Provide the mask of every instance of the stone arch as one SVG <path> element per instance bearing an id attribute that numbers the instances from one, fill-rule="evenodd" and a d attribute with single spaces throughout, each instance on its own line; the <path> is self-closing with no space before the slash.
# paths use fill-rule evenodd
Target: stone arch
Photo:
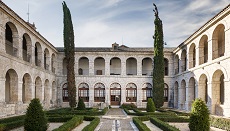
<path id="1" fill-rule="evenodd" d="M 152 85 L 149 83 L 144 83 L 142 87 L 142 102 L 147 102 L 148 98 L 152 98 L 153 94 L 152 96 Z"/>
<path id="2" fill-rule="evenodd" d="M 126 62 L 126 75 L 137 75 L 137 59 L 133 57 L 131 57 L 127 59 Z"/>
<path id="3" fill-rule="evenodd" d="M 67 75 L 67 59 L 65 58 L 63 58 L 62 65 L 62 69 L 63 75 Z"/>
<path id="4" fill-rule="evenodd" d="M 102 83 L 96 83 L 94 87 L 94 101 L 97 102 L 105 102 L 105 85 Z"/>
<path id="5" fill-rule="evenodd" d="M 118 57 L 114 57 L 110 59 L 110 75 L 120 75 L 121 73 L 121 59 Z"/>
<path id="6" fill-rule="evenodd" d="M 179 97 L 180 95 L 179 104 L 179 108 L 181 109 L 185 109 L 185 105 L 186 95 L 186 82 L 184 79 L 181 81 L 181 85 L 179 89 Z"/>
<path id="7" fill-rule="evenodd" d="M 40 43 L 38 42 L 36 42 L 35 45 L 35 55 L 34 53 L 35 57 L 35 65 L 41 67 L 42 55 L 42 48 Z"/>
<path id="8" fill-rule="evenodd" d="M 126 86 L 126 102 L 136 102 L 137 100 L 137 88 L 136 84 L 132 83 L 128 83 Z"/>
<path id="9" fill-rule="evenodd" d="M 150 76 L 152 74 L 153 66 L 153 62 L 151 58 L 150 57 L 146 57 L 142 59 L 142 75 L 146 75 Z"/>
<path id="10" fill-rule="evenodd" d="M 189 68 L 191 68 L 195 67 L 196 63 L 196 47 L 195 43 L 193 43 L 190 45 L 189 52 Z"/>
<path id="11" fill-rule="evenodd" d="M 52 103 L 56 105 L 57 96 L 57 92 L 56 83 L 54 80 L 52 83 Z"/>
<path id="12" fill-rule="evenodd" d="M 50 62 L 50 54 L 48 49 L 46 48 L 45 47 L 44 54 L 44 68 L 47 70 L 49 70 Z"/>
<path id="13" fill-rule="evenodd" d="M 169 60 L 166 58 L 164 58 L 164 75 L 167 76 L 169 75 Z"/>
<path id="14" fill-rule="evenodd" d="M 174 59 L 174 62 L 175 74 L 178 74 L 179 72 L 179 62 L 180 64 L 179 60 L 179 56 L 177 54 Z"/>
<path id="15" fill-rule="evenodd" d="M 224 73 L 220 70 L 216 70 L 213 75 L 212 78 L 212 105 L 211 103 L 212 107 L 212 113 L 217 115 L 221 115 L 222 117 L 223 113 L 223 110 L 221 106 L 219 105 L 223 105 L 225 101 L 225 88 L 224 77 L 225 79 Z"/>
<path id="16" fill-rule="evenodd" d="M 79 100 L 80 98 L 83 99 L 84 102 L 89 102 L 89 85 L 88 84 L 83 82 L 84 83 L 80 83 L 78 87 L 78 91 L 79 90 L 78 92 Z"/>
<path id="17" fill-rule="evenodd" d="M 215 29 L 213 32 L 212 39 L 212 59 L 214 59 L 224 56 L 225 50 L 225 26 L 223 24 L 219 24 Z"/>
<path id="18" fill-rule="evenodd" d="M 27 73 L 25 74 L 24 75 L 22 81 L 23 81 L 22 86 L 22 102 L 25 103 L 30 103 L 30 99 L 31 101 L 33 96 L 31 95 L 33 94 L 32 89 L 32 80 L 31 76 Z"/>
<path id="19" fill-rule="evenodd" d="M 121 85 L 119 83 L 115 82 L 111 84 L 110 87 L 111 88 L 121 88 Z"/>
<path id="20" fill-rule="evenodd" d="M 181 54 L 181 69 L 182 73 L 184 71 L 186 71 L 187 65 L 187 51 L 184 49 Z"/>
<path id="21" fill-rule="evenodd" d="M 26 33 L 23 34 L 22 47 L 22 56 L 24 61 L 30 62 L 31 61 L 32 49 L 32 42 L 30 36 Z"/>
<path id="22" fill-rule="evenodd" d="M 179 94 L 179 88 L 178 90 L 179 86 L 179 85 L 177 81 L 176 81 L 174 85 L 174 107 L 177 108 L 178 108 Z"/>
<path id="23" fill-rule="evenodd" d="M 79 70 L 78 68 L 78 74 L 81 75 L 89 75 L 89 59 L 86 57 L 82 57 L 80 58 L 79 59 L 79 63 L 78 61 L 79 67 L 78 66 Z"/>
<path id="24" fill-rule="evenodd" d="M 5 47 L 6 53 L 17 57 L 18 55 L 19 40 L 18 35 L 18 31 L 15 25 L 16 24 L 14 24 L 11 22 L 7 22 L 5 25 Z"/>
<path id="25" fill-rule="evenodd" d="M 206 75 L 204 74 L 202 74 L 199 79 L 198 92 L 198 98 L 200 98 L 204 101 L 206 102 L 204 103 L 207 103 L 209 98 L 210 98 L 208 95 L 208 79 Z"/>
<path id="26" fill-rule="evenodd" d="M 199 43 L 199 65 L 200 65 L 207 62 L 208 60 L 208 36 L 207 35 L 203 35 L 200 40 Z"/>
<path id="27" fill-rule="evenodd" d="M 55 66 L 56 62 L 56 57 L 54 53 L 52 53 L 51 58 L 51 69 L 53 73 L 55 73 L 55 69 L 56 65 Z"/>
<path id="28" fill-rule="evenodd" d="M 5 101 L 7 104 L 12 103 L 17 103 L 19 98 L 18 93 L 18 75 L 14 69 L 10 69 L 6 72 L 5 79 L 6 79 L 5 82 Z"/>
<path id="29" fill-rule="evenodd" d="M 94 64 L 94 74 L 97 75 L 105 75 L 105 59 L 102 57 L 97 57 L 96 59 L 95 57 Z"/>
<path id="30" fill-rule="evenodd" d="M 36 77 L 35 82 L 35 96 L 34 94 L 35 98 L 37 98 L 42 102 L 43 101 L 42 94 L 42 81 L 40 77 L 38 77 L 40 76 Z"/>
<path id="31" fill-rule="evenodd" d="M 168 102 L 169 92 L 169 88 L 168 84 L 164 83 L 164 101 L 167 102 Z"/>

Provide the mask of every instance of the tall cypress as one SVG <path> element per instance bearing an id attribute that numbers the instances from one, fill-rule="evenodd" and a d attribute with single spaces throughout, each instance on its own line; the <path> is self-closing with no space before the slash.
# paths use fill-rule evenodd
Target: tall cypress
<path id="1" fill-rule="evenodd" d="M 163 25 L 161 20 L 158 15 L 158 12 L 157 7 L 154 3 L 153 6 L 156 8 L 153 10 L 155 14 L 155 18 L 154 22 L 155 26 L 155 33 L 153 37 L 154 39 L 154 59 L 153 76 L 153 100 L 157 108 L 163 106 L 164 100 L 164 57 L 163 50 L 164 46 L 163 33 Z"/>
<path id="2" fill-rule="evenodd" d="M 67 62 L 67 80 L 68 92 L 69 104 L 72 109 L 75 107 L 76 107 L 76 92 L 75 77 L 74 66 L 75 60 L 75 56 L 74 58 L 75 53 L 74 48 L 75 50 L 74 39 L 74 35 L 73 26 L 71 18 L 71 14 L 69 9 L 66 4 L 64 0 L 62 4 L 63 8 L 63 12 L 64 16 L 63 20 L 64 24 L 64 32 L 63 30 L 64 36 L 64 47 L 65 55 Z"/>

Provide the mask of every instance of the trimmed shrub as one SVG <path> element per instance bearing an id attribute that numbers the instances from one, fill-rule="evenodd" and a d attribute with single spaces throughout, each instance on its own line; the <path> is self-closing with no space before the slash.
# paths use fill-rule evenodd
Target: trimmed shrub
<path id="1" fill-rule="evenodd" d="M 77 116 L 75 117 L 74 117 L 70 120 L 68 121 L 58 128 L 53 130 L 54 131 L 70 131 L 79 125 L 83 122 L 83 116 Z"/>
<path id="2" fill-rule="evenodd" d="M 77 110 L 85 110 L 85 105 L 83 99 L 80 98 L 78 103 Z"/>
<path id="3" fill-rule="evenodd" d="M 154 103 L 152 99 L 153 98 L 148 98 L 146 110 L 148 112 L 155 112 L 156 110 L 155 104 Z"/>
<path id="4" fill-rule="evenodd" d="M 40 100 L 36 98 L 34 98 L 29 105 L 29 107 L 27 109 L 24 125 L 24 129 L 28 131 L 36 130 L 37 131 L 43 131 L 47 130 L 48 126 L 47 121 L 48 123 L 48 121 L 45 114 L 43 110 L 43 108 L 40 103 Z"/>
<path id="5" fill-rule="evenodd" d="M 195 100 L 192 105 L 191 116 L 190 115 L 189 127 L 191 131 L 198 131 L 196 130 L 208 131 L 210 130 L 210 126 L 209 111 L 205 103 L 199 98 Z"/>
<path id="6" fill-rule="evenodd" d="M 123 103 L 121 106 L 121 108 L 125 109 L 123 108 L 125 108 L 129 110 L 137 108 L 137 106 L 133 103 Z"/>
<path id="7" fill-rule="evenodd" d="M 84 120 L 88 121 L 86 120 L 92 120 L 89 125 L 88 125 L 81 130 L 84 131 L 94 131 L 97 126 L 100 122 L 100 118 L 97 117 L 84 117 Z M 93 118 L 93 120 L 91 119 Z"/>
<path id="8" fill-rule="evenodd" d="M 145 125 L 147 124 L 141 123 L 143 122 L 139 119 L 137 118 L 139 117 L 133 117 L 133 122 L 139 130 L 140 131 L 152 131 Z"/>
<path id="9" fill-rule="evenodd" d="M 211 116 L 210 119 L 211 126 L 225 130 L 229 130 L 228 131 L 230 130 L 230 119 L 222 118 L 215 117 Z"/>
<path id="10" fill-rule="evenodd" d="M 179 129 L 173 126 L 169 125 L 169 124 L 158 119 L 154 117 L 150 118 L 150 120 L 151 124 L 152 123 L 164 131 L 181 131 Z"/>

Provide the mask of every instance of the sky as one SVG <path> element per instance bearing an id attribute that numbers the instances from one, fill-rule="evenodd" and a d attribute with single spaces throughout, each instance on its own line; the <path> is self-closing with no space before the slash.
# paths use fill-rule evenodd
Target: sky
<path id="1" fill-rule="evenodd" d="M 180 44 L 230 3 L 230 0 L 65 0 L 71 12 L 74 29 L 75 39 L 75 47 L 110 47 L 114 43 L 123 44 L 130 47 L 153 47 L 154 21 L 153 2 L 157 5 L 160 17 L 163 23 L 164 40 L 167 44 L 166 47 L 176 47 Z M 26 21 L 28 21 L 28 4 L 29 6 L 29 22 L 32 23 L 34 22 L 38 32 L 56 47 L 63 47 L 63 19 L 62 0 L 1 0 L 17 13 L 22 18 Z"/>

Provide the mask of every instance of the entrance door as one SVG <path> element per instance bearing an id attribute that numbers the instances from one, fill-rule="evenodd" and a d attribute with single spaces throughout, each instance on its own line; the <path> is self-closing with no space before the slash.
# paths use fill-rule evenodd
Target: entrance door
<path id="1" fill-rule="evenodd" d="M 121 89 L 119 88 L 110 88 L 110 92 L 111 96 L 110 98 L 111 102 L 111 105 L 120 105 L 121 97 Z"/>

